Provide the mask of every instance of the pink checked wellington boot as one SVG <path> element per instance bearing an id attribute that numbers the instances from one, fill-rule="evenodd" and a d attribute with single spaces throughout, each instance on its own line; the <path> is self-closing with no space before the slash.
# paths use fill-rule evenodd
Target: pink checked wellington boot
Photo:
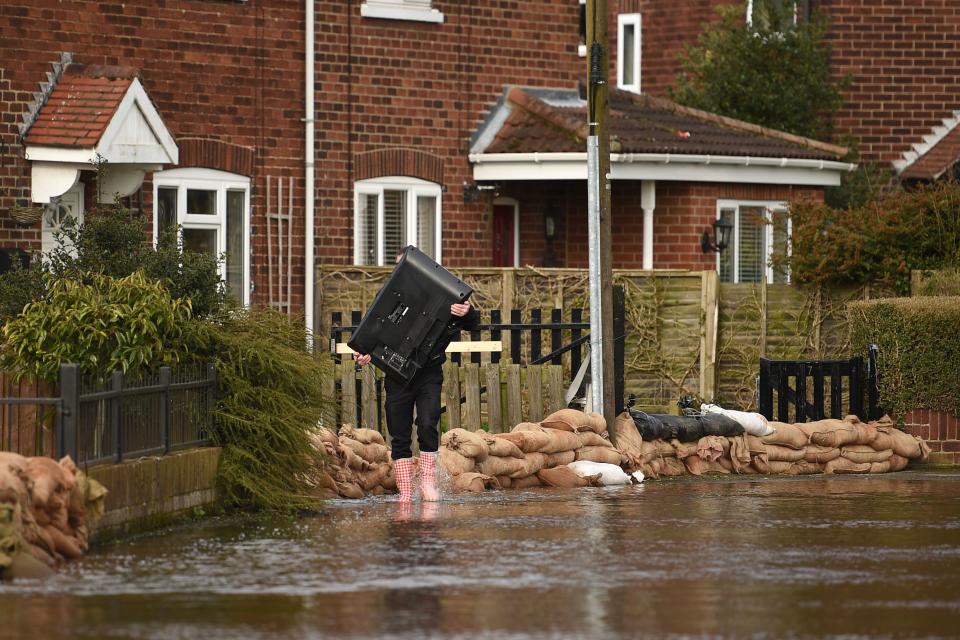
<path id="1" fill-rule="evenodd" d="M 402 503 L 411 503 L 413 496 L 413 458 L 399 459 L 394 461 L 394 472 L 397 486 L 399 493 L 399 501 Z"/>
<path id="2" fill-rule="evenodd" d="M 419 458 L 420 478 L 421 496 L 424 501 L 438 501 L 440 497 L 435 481 L 436 469 L 437 453 L 421 453 Z"/>

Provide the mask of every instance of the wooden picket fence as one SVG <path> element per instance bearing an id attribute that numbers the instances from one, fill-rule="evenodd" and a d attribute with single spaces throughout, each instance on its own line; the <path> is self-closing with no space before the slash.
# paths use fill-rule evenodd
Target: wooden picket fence
<path id="1" fill-rule="evenodd" d="M 472 430 L 483 428 L 493 433 L 509 431 L 519 422 L 538 421 L 550 413 L 565 406 L 564 368 L 559 364 L 523 365 L 506 363 L 462 364 L 447 362 L 444 366 L 444 380 L 442 392 L 441 432 L 457 427 Z M 350 356 L 339 356 L 333 364 L 335 375 L 323 380 L 328 409 L 323 421 L 328 426 L 349 424 L 377 430 L 388 437 L 383 409 L 383 373 L 371 366 L 363 367 L 359 372 Z"/>

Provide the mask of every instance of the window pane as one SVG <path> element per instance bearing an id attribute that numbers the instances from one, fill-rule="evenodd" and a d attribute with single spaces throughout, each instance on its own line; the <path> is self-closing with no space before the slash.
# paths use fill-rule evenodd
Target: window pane
<path id="1" fill-rule="evenodd" d="M 377 265 L 377 215 L 379 196 L 375 194 L 362 194 L 359 198 L 359 208 L 358 223 L 359 227 L 357 231 L 360 246 L 358 260 L 360 265 Z"/>
<path id="2" fill-rule="evenodd" d="M 226 200 L 227 209 L 226 214 L 226 281 L 229 294 L 242 304 L 244 297 L 243 292 L 245 255 L 244 255 L 245 219 L 245 195 L 243 191 L 232 191 L 227 191 Z"/>
<path id="3" fill-rule="evenodd" d="M 624 24 L 623 33 L 623 41 L 621 50 L 623 74 L 621 85 L 633 85 L 637 84 L 635 78 L 636 71 L 634 67 L 635 45 L 635 25 L 631 24 Z"/>
<path id="4" fill-rule="evenodd" d="M 217 253 L 216 230 L 209 229 L 183 228 L 183 249 L 187 251 L 191 251 L 199 253 L 204 253 L 216 257 Z"/>
<path id="5" fill-rule="evenodd" d="M 384 190 L 384 259 L 387 264 L 393 264 L 394 259 L 401 249 L 407 245 L 406 234 L 406 217 L 407 191 L 392 191 Z"/>
<path id="6" fill-rule="evenodd" d="M 761 282 L 765 277 L 766 260 L 765 243 L 765 230 L 764 209 L 760 207 L 740 207 L 739 246 L 738 260 L 739 274 L 738 282 L 749 283 Z"/>
<path id="7" fill-rule="evenodd" d="M 175 228 L 177 221 L 177 198 L 178 188 L 159 187 L 157 201 L 157 233 L 158 237 L 168 230 Z"/>
<path id="8" fill-rule="evenodd" d="M 731 245 L 724 249 L 719 256 L 719 276 L 721 282 L 731 283 L 734 282 L 733 271 L 733 259 L 734 249 L 731 238 Z M 720 215 L 720 219 L 728 222 L 733 226 L 735 223 L 735 209 L 722 209 Z"/>
<path id="9" fill-rule="evenodd" d="M 437 199 L 433 196 L 419 196 L 417 199 L 417 245 L 422 252 L 436 260 L 436 221 Z"/>
<path id="10" fill-rule="evenodd" d="M 787 211 L 783 210 L 775 210 L 771 212 L 773 241 L 772 248 L 772 256 L 778 258 L 783 258 L 787 256 L 788 252 L 788 223 L 789 217 Z M 789 273 L 783 264 L 778 265 L 774 262 L 773 269 L 773 283 L 785 283 L 789 282 Z"/>
<path id="11" fill-rule="evenodd" d="M 187 189 L 187 214 L 196 215 L 216 215 L 216 191 L 210 190 Z"/>

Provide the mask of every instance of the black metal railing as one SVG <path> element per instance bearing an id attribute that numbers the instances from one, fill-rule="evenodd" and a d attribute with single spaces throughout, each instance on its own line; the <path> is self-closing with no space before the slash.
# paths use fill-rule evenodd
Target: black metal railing
<path id="1" fill-rule="evenodd" d="M 105 378 L 91 378 L 83 375 L 77 364 L 61 365 L 57 396 L 47 397 L 0 397 L 0 411 L 9 411 L 8 407 L 27 405 L 52 408 L 48 411 L 38 412 L 29 428 L 44 445 L 29 453 L 59 457 L 69 455 L 81 466 L 120 462 L 128 458 L 164 454 L 178 449 L 209 444 L 213 410 L 216 397 L 216 375 L 214 365 L 174 370 L 169 367 L 160 367 L 156 372 L 127 375 L 117 371 Z M 12 450 L 11 443 L 0 442 L 0 448 Z M 52 438 L 41 438 L 39 434 L 51 432 Z"/>

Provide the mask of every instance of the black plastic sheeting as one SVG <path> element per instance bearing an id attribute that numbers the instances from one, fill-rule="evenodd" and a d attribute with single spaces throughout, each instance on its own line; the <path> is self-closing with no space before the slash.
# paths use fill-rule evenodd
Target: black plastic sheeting
<path id="1" fill-rule="evenodd" d="M 692 416 L 678 416 L 666 414 L 649 414 L 631 407 L 629 411 L 643 440 L 648 441 L 661 439 L 666 440 L 676 439 L 682 442 L 694 442 L 705 436 L 717 436 L 734 437 L 744 433 L 743 427 L 733 419 L 720 414 L 712 414 Z"/>

